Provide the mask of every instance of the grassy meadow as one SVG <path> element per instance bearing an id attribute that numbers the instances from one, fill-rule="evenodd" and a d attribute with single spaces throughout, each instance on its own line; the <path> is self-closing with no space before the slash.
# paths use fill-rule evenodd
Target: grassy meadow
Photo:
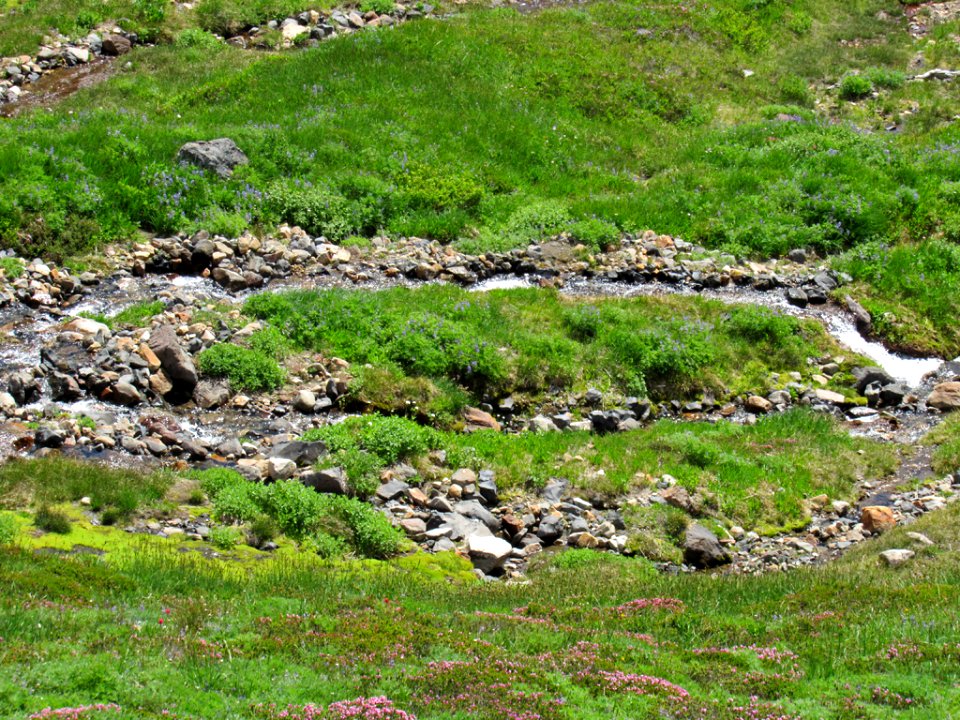
<path id="1" fill-rule="evenodd" d="M 108 707 L 77 712 L 69 717 L 176 718 L 519 718 L 805 718 L 952 718 L 960 709 L 958 682 L 958 513 L 955 505 L 914 525 L 937 543 L 904 569 L 881 568 L 877 550 L 910 544 L 900 529 L 826 567 L 758 577 L 662 576 L 643 563 L 580 550 L 544 557 L 526 584 L 478 584 L 456 556 L 412 556 L 391 564 L 323 565 L 304 556 L 264 561 L 213 559 L 129 540 L 127 550 L 103 556 L 40 552 L 35 538 L 0 549 L 0 718 L 55 717 L 42 709 Z"/>
<path id="2" fill-rule="evenodd" d="M 652 228 L 710 246 L 763 257 L 803 246 L 825 255 L 847 252 L 841 262 L 862 285 L 856 291 L 879 318 L 877 330 L 906 348 L 948 354 L 960 352 L 952 326 L 959 279 L 949 258 L 960 231 L 954 195 L 960 176 L 955 123 L 956 83 L 907 81 L 917 55 L 927 68 L 956 61 L 956 22 L 939 25 L 921 42 L 909 37 L 904 6 L 894 0 L 860 0 L 838 6 L 821 0 L 652 4 L 598 2 L 526 15 L 474 5 L 445 8 L 451 16 L 353 36 L 290 52 L 252 52 L 221 44 L 198 33 L 231 31 L 299 10 L 287 0 L 202 0 L 193 8 L 141 0 L 83 4 L 79 15 L 50 0 L 30 0 L 7 12 L 0 33 L 2 51 L 31 50 L 40 32 L 55 25 L 74 33 L 108 19 L 122 20 L 159 44 L 136 50 L 120 73 L 55 107 L 0 121 L 0 232 L 3 244 L 28 255 L 74 256 L 142 229 L 163 233 L 200 228 L 231 235 L 288 221 L 337 241 L 380 233 L 434 237 L 477 252 L 516 247 L 562 231 L 594 247 L 623 231 Z M 176 149 L 187 140 L 232 136 L 252 160 L 227 182 L 175 165 Z"/>

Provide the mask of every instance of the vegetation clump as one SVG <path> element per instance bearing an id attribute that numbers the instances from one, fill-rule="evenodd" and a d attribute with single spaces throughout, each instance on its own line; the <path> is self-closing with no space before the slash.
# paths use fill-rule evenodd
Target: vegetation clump
<path id="1" fill-rule="evenodd" d="M 263 391 L 276 389 L 284 383 L 284 371 L 273 357 L 262 351 L 228 343 L 219 343 L 203 351 L 197 358 L 199 368 L 203 373 L 211 376 L 228 378 L 232 389 L 239 391 Z"/>

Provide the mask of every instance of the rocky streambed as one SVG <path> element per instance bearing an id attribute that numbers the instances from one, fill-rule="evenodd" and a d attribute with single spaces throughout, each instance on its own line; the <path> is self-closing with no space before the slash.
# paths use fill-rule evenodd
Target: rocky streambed
<path id="1" fill-rule="evenodd" d="M 836 358 L 821 358 L 812 379 L 785 378 L 784 390 L 735 398 L 653 403 L 641 398 L 622 398 L 615 407 L 596 389 L 542 408 L 518 410 L 509 397 L 466 411 L 465 428 L 493 428 L 506 432 L 583 430 L 598 433 L 630 431 L 658 418 L 748 423 L 799 404 L 836 416 L 854 432 L 911 447 L 946 411 L 960 404 L 959 364 L 932 358 L 901 358 L 867 337 L 871 318 L 841 291 L 844 279 L 798 251 L 785 261 L 747 262 L 651 232 L 624 238 L 620 246 L 595 255 L 560 238 L 507 253 L 472 256 L 424 240 L 378 238 L 365 250 L 338 246 L 293 228 L 282 228 L 277 237 L 226 239 L 206 236 L 153 238 L 132 248 L 109 252 L 110 272 L 74 274 L 38 261 L 29 262 L 19 278 L 5 278 L 0 286 L 0 418 L 0 441 L 7 456 L 62 452 L 129 466 L 226 464 L 259 481 L 293 477 L 321 492 L 349 492 L 342 468 L 314 469 L 323 445 L 298 440 L 307 428 L 340 420 L 347 410 L 342 404 L 352 376 L 350 365 L 340 359 L 318 357 L 292 371 L 290 381 L 280 393 L 236 394 L 223 382 L 198 375 L 194 358 L 215 343 L 240 340 L 261 328 L 259 323 L 225 323 L 223 317 L 240 318 L 236 304 L 253 291 L 293 287 L 357 287 L 375 290 L 400 284 L 454 282 L 477 292 L 520 286 L 547 286 L 580 297 L 693 292 L 729 302 L 760 304 L 820 321 L 843 345 L 877 363 L 854 371 L 861 403 L 825 387 L 839 367 Z M 444 453 L 433 453 L 431 480 L 417 484 L 417 470 L 403 464 L 386 469 L 373 499 L 411 539 L 430 551 L 458 549 L 469 555 L 484 575 L 519 576 L 532 554 L 562 546 L 631 552 L 622 513 L 631 507 L 665 503 L 696 515 L 696 501 L 669 476 L 655 478 L 651 488 L 608 500 L 580 497 L 558 477 L 537 494 L 501 499 L 492 471 L 450 466 Z M 720 536 L 695 522 L 687 532 L 684 565 L 663 566 L 670 572 L 724 565 L 738 572 L 755 572 L 823 562 L 882 530 L 943 506 L 957 495 L 957 478 L 929 478 L 922 486 L 910 481 L 929 472 L 922 459 L 905 474 L 886 481 L 863 481 L 857 505 L 822 497 L 810 499 L 811 523 L 801 532 L 767 538 L 735 527 Z M 145 327 L 114 330 L 82 313 L 113 314 L 135 302 L 160 301 L 164 309 Z M 210 528 L 206 520 L 143 519 L 128 530 L 203 538 Z"/>

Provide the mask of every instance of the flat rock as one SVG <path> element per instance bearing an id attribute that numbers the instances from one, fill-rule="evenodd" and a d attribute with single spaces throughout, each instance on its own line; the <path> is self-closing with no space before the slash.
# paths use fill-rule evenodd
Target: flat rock
<path id="1" fill-rule="evenodd" d="M 934 389 L 927 399 L 927 405 L 941 410 L 948 411 L 960 408 L 960 382 L 956 381 L 951 381 L 937 384 Z"/>
<path id="2" fill-rule="evenodd" d="M 491 536 L 471 535 L 467 541 L 467 547 L 470 558 L 474 566 L 486 574 L 490 574 L 501 569 L 505 561 L 511 556 L 512 546 L 505 540 Z"/>
<path id="3" fill-rule="evenodd" d="M 904 564 L 910 560 L 915 556 L 915 552 L 907 549 L 890 549 L 880 553 L 881 560 L 889 567 L 896 567 Z"/>

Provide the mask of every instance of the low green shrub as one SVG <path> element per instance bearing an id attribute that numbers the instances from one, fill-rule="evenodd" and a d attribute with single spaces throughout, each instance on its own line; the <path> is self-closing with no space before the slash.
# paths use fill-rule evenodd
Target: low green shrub
<path id="1" fill-rule="evenodd" d="M 190 48 L 212 49 L 221 46 L 221 40 L 210 32 L 199 28 L 187 28 L 176 35 L 174 43 L 177 47 Z"/>
<path id="2" fill-rule="evenodd" d="M 34 516 L 34 525 L 38 528 L 44 531 L 59 534 L 69 534 L 72 528 L 72 524 L 68 516 L 61 511 L 54 509 L 47 505 L 42 505 L 36 512 Z"/>
<path id="3" fill-rule="evenodd" d="M 603 251 L 609 246 L 616 246 L 619 241 L 620 232 L 615 224 L 596 218 L 590 218 L 577 221 L 570 225 L 568 231 L 571 238 L 582 243 L 595 252 Z"/>
<path id="4" fill-rule="evenodd" d="M 840 96 L 844 99 L 853 101 L 865 98 L 873 92 L 874 88 L 873 84 L 869 78 L 863 75 L 847 75 L 841 81 L 839 86 Z"/>
<path id="5" fill-rule="evenodd" d="M 261 514 L 251 521 L 247 529 L 247 541 L 249 545 L 259 548 L 265 544 L 274 540 L 279 535 L 280 530 L 276 522 L 269 515 Z"/>
<path id="6" fill-rule="evenodd" d="M 210 529 L 209 540 L 211 544 L 220 549 L 225 550 L 230 550 L 237 546 L 241 540 L 241 536 L 239 530 L 232 527 L 216 526 Z"/>
<path id="7" fill-rule="evenodd" d="M 0 514 L 0 546 L 3 546 L 12 544 L 18 532 L 18 525 L 14 516 L 10 514 Z"/>
<path id="8" fill-rule="evenodd" d="M 0 269 L 7 278 L 12 279 L 17 279 L 23 275 L 25 266 L 21 259 L 14 257 L 2 257 L 0 260 Z"/>
<path id="9" fill-rule="evenodd" d="M 211 376 L 228 378 L 233 389 L 247 391 L 262 391 L 275 389 L 281 386 L 284 380 L 284 372 L 275 359 L 261 352 L 228 343 L 221 343 L 204 350 L 198 357 L 198 366 L 203 373 Z"/>

